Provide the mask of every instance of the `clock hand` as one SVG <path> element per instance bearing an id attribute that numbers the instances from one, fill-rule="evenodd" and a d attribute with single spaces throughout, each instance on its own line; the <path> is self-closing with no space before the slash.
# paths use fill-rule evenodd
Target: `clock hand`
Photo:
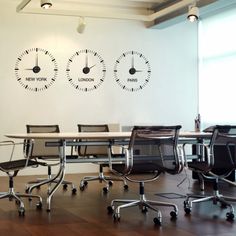
<path id="1" fill-rule="evenodd" d="M 88 67 L 88 55 L 86 53 L 85 63 L 85 67 Z"/>
<path id="2" fill-rule="evenodd" d="M 37 52 L 36 57 L 35 66 L 38 66 L 38 54 Z"/>
<path id="3" fill-rule="evenodd" d="M 84 74 L 87 74 L 91 71 L 89 70 L 97 65 L 95 64 L 89 67 L 87 66 L 85 66 L 82 70 Z"/>
<path id="4" fill-rule="evenodd" d="M 96 64 L 93 65 L 87 68 L 89 68 L 90 69 L 96 66 Z"/>
<path id="5" fill-rule="evenodd" d="M 34 73 L 39 73 L 41 69 L 38 65 L 38 53 L 36 53 L 35 61 L 35 65 L 32 70 Z"/>

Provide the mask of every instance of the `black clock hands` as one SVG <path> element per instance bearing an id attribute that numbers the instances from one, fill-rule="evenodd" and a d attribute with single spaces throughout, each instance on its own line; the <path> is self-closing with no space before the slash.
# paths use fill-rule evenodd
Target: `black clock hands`
<path id="1" fill-rule="evenodd" d="M 129 74 L 132 75 L 133 75 L 137 72 L 142 72 L 142 70 L 139 70 L 135 69 L 134 64 L 134 56 L 132 56 L 131 61 L 131 68 L 129 70 Z"/>
<path id="2" fill-rule="evenodd" d="M 122 53 L 115 62 L 114 69 L 114 76 L 115 80 L 120 87 L 124 90 L 131 91 L 129 92 L 134 92 L 140 90 L 141 90 L 146 86 L 149 81 L 151 73 L 151 70 L 149 62 L 143 54 L 135 51 L 129 51 Z"/>
<path id="3" fill-rule="evenodd" d="M 48 50 L 40 48 L 29 48 L 31 49 L 24 50 L 17 58 L 15 66 L 15 73 L 17 81 L 26 89 L 35 92 L 43 91 L 51 87 L 56 80 L 58 72 L 58 68 L 56 60 L 53 56 Z"/>
<path id="4" fill-rule="evenodd" d="M 38 53 L 36 53 L 35 64 L 35 66 L 33 68 L 33 72 L 35 73 L 39 73 L 41 69 L 38 65 Z"/>
<path id="5" fill-rule="evenodd" d="M 84 74 L 88 74 L 92 68 L 96 66 L 96 64 L 92 65 L 93 66 L 88 66 L 88 55 L 86 55 L 85 60 L 85 66 L 82 70 Z"/>
<path id="6" fill-rule="evenodd" d="M 38 53 L 36 53 L 35 62 L 35 66 L 32 68 L 28 68 L 24 70 L 31 70 L 35 73 L 39 73 L 41 70 L 41 69 L 38 65 Z"/>

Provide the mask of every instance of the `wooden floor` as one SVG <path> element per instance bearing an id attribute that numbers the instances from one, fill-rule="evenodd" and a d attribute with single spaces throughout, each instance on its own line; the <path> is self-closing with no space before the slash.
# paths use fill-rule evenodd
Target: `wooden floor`
<path id="1" fill-rule="evenodd" d="M 118 222 L 113 222 L 112 216 L 107 213 L 107 207 L 112 199 L 117 198 L 136 198 L 138 189 L 135 184 L 129 182 L 129 191 L 124 191 L 121 183 L 115 183 L 108 194 L 103 194 L 102 189 L 104 184 L 97 182 L 90 182 L 87 188 L 82 193 L 79 189 L 76 195 L 72 195 L 70 189 L 64 192 L 61 187 L 53 197 L 51 213 L 46 212 L 46 187 L 36 190 L 44 199 L 44 206 L 42 210 L 36 210 L 34 201 L 24 200 L 26 208 L 25 217 L 18 217 L 17 207 L 14 201 L 10 201 L 7 199 L 0 200 L 0 235 L 34 236 L 75 235 L 81 235 L 85 236 L 94 235 L 130 235 L 134 236 L 149 235 L 184 236 L 202 235 L 206 236 L 215 235 L 232 236 L 236 234 L 236 222 L 230 222 L 226 220 L 225 215 L 228 209 L 222 209 L 217 205 L 213 205 L 211 202 L 203 203 L 193 207 L 191 215 L 186 216 L 183 207 L 184 198 L 180 197 L 188 192 L 197 191 L 198 187 L 197 181 L 192 180 L 190 176 L 178 187 L 177 185 L 186 177 L 184 172 L 177 176 L 164 175 L 155 182 L 146 184 L 146 196 L 150 199 L 164 201 L 170 201 L 176 203 L 179 208 L 179 213 L 176 221 L 171 221 L 168 213 L 172 210 L 161 207 L 163 218 L 162 227 L 154 226 L 153 219 L 156 215 L 150 210 L 145 214 L 140 211 L 137 207 L 121 210 L 121 220 Z M 25 184 L 28 180 L 32 180 L 32 176 L 17 177 L 15 184 L 16 191 L 24 191 Z M 236 188 L 227 186 L 229 184 L 221 184 L 224 193 L 236 196 Z M 8 188 L 6 177 L 0 177 L 0 191 L 4 191 Z M 65 179 L 74 181 L 77 186 L 82 175 L 67 175 Z M 155 195 L 158 193 L 175 193 L 162 196 Z M 210 185 L 209 185 L 206 192 L 210 191 Z M 173 199 L 166 198 L 171 196 Z"/>

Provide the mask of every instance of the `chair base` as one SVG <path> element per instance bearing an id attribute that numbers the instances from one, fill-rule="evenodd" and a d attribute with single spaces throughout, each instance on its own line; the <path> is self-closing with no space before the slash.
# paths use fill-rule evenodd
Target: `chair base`
<path id="1" fill-rule="evenodd" d="M 176 219 L 178 214 L 178 209 L 177 205 L 172 203 L 166 202 L 157 201 L 147 200 L 144 193 L 144 183 L 140 182 L 140 199 L 138 200 L 120 199 L 116 199 L 112 200 L 111 205 L 107 208 L 109 213 L 113 213 L 113 219 L 116 220 L 120 220 L 120 211 L 121 209 L 130 207 L 137 206 L 141 209 L 141 211 L 145 213 L 149 209 L 153 210 L 153 211 L 157 212 L 157 216 L 153 220 L 156 225 L 161 225 L 162 221 L 162 215 L 160 210 L 154 207 L 154 206 L 158 206 L 173 207 L 173 211 L 170 212 L 171 219 Z M 114 206 L 118 204 L 122 203 L 116 207 Z"/>
<path id="2" fill-rule="evenodd" d="M 18 193 L 15 192 L 13 187 L 9 187 L 9 191 L 7 192 L 1 192 L 0 195 L 0 199 L 9 198 L 9 200 L 15 199 L 17 204 L 19 205 L 18 211 L 20 216 L 24 216 L 25 212 L 25 209 L 23 201 L 20 199 L 23 197 L 29 198 L 29 200 L 32 200 L 32 198 L 37 198 L 39 200 L 37 204 L 36 203 L 37 209 L 41 209 L 42 207 L 42 200 L 41 196 L 37 195 Z"/>
<path id="3" fill-rule="evenodd" d="M 101 182 L 105 182 L 106 186 L 104 187 L 103 188 L 103 192 L 105 193 L 109 192 L 109 187 L 113 185 L 113 181 L 122 181 L 124 186 L 125 191 L 126 190 L 128 189 L 128 185 L 125 178 L 112 176 L 105 176 L 102 170 L 102 167 L 100 167 L 100 171 L 98 175 L 99 176 L 87 176 L 83 177 L 83 178 L 80 182 L 80 190 L 82 191 L 84 190 L 88 183 L 88 181 L 92 181 L 97 180 Z"/>
<path id="4" fill-rule="evenodd" d="M 49 179 L 41 178 L 36 179 L 38 180 L 33 181 L 29 181 L 26 186 L 26 190 L 25 190 L 27 194 L 31 189 L 30 193 L 34 187 L 34 184 L 36 188 L 40 188 L 40 186 L 45 184 L 44 181 L 46 181 L 50 179 L 51 177 L 47 178 Z M 66 190 L 67 190 L 67 186 L 69 185 L 71 186 L 72 194 L 74 194 L 78 191 L 77 190 L 74 184 L 74 183 L 69 181 L 63 180 L 61 184 L 63 185 L 63 189 Z M 50 192 L 50 186 L 53 182 L 55 184 L 59 182 L 59 180 L 55 179 L 57 180 L 53 180 L 48 183 L 48 192 Z M 43 184 L 40 184 L 41 183 Z"/>
<path id="5" fill-rule="evenodd" d="M 232 202 L 236 201 L 236 198 L 232 197 L 224 196 L 220 194 L 218 190 L 216 190 L 213 195 L 209 196 L 200 195 L 192 194 L 187 194 L 187 197 L 185 201 L 184 202 L 184 209 L 186 214 L 190 214 L 192 209 L 193 204 L 198 203 L 206 202 L 211 201 L 215 204 L 220 203 L 222 208 L 226 208 L 227 207 L 229 208 L 229 212 L 226 213 L 226 219 L 231 221 L 232 220 L 234 219 L 234 209 L 232 205 L 228 201 Z M 195 198 L 195 200 L 190 201 L 190 198 Z"/>

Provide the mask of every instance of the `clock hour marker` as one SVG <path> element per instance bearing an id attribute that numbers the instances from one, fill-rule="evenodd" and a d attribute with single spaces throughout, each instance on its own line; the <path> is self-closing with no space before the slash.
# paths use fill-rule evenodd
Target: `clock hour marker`
<path id="1" fill-rule="evenodd" d="M 149 81 L 151 74 L 151 70 L 149 62 L 142 53 L 141 53 L 134 51 L 128 51 L 123 53 L 122 53 L 120 57 L 115 61 L 115 65 L 113 70 L 116 83 L 123 89 L 127 91 L 134 92 L 142 89 L 146 86 Z"/>
<path id="2" fill-rule="evenodd" d="M 67 63 L 66 70 L 66 75 L 68 80 L 72 86 L 76 89 L 80 91 L 88 92 L 97 89 L 104 81 L 106 70 L 104 59 L 96 52 L 89 49 L 85 49 L 76 52 L 69 58 Z"/>
<path id="3" fill-rule="evenodd" d="M 36 47 L 36 48 L 27 49 L 18 57 L 15 66 L 15 73 L 17 81 L 26 89 L 32 91 L 37 92 L 42 91 L 47 89 L 55 82 L 58 71 L 57 63 L 54 57 L 50 54 L 48 50 Z"/>

